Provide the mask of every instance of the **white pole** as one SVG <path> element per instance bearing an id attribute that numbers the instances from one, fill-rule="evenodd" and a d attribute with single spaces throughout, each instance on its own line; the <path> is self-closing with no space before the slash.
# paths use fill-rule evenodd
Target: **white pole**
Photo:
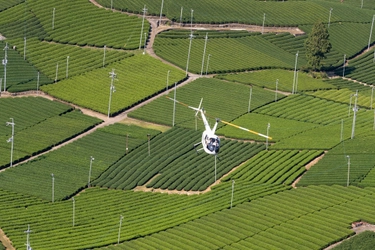
<path id="1" fill-rule="evenodd" d="M 146 43 L 147 40 L 146 33 L 144 33 L 145 40 L 144 41 L 144 48 L 143 55 L 145 55 Z"/>
<path id="2" fill-rule="evenodd" d="M 164 0 L 162 0 L 160 13 L 159 22 L 159 26 L 161 23 L 161 21 L 163 9 Z"/>
<path id="3" fill-rule="evenodd" d="M 214 176 L 215 174 L 214 180 L 215 178 L 215 182 L 216 184 L 217 176 L 217 166 L 216 168 L 217 164 L 217 156 L 215 153 L 215 169 Z"/>
<path id="4" fill-rule="evenodd" d="M 370 31 L 370 35 L 368 43 L 368 50 L 370 47 L 372 36 L 373 28 L 375 17 L 375 16 L 374 14 L 372 21 L 372 23 Z"/>
<path id="5" fill-rule="evenodd" d="M 53 173 L 51 174 L 52 180 L 52 203 L 54 203 L 54 183 L 55 177 L 54 179 L 54 174 Z"/>
<path id="6" fill-rule="evenodd" d="M 52 21 L 52 30 L 54 30 L 55 14 L 55 8 L 53 8 L 53 12 Z"/>
<path id="7" fill-rule="evenodd" d="M 4 92 L 6 91 L 6 87 L 7 73 L 6 69 L 7 63 L 7 52 L 9 48 L 8 45 L 8 43 L 6 43 L 6 45 L 4 49 L 5 53 L 5 57 L 2 61 L 3 66 L 4 64 Z"/>
<path id="8" fill-rule="evenodd" d="M 140 37 L 139 50 L 141 49 L 142 39 L 143 32 L 144 26 L 144 22 L 146 11 L 147 13 L 146 5 L 144 5 L 143 12 L 143 16 L 142 25 Z"/>
<path id="9" fill-rule="evenodd" d="M 92 156 L 90 156 L 90 166 L 89 170 L 88 183 L 88 187 L 90 187 L 91 177 L 92 167 L 92 163 L 94 159 L 94 157 Z"/>
<path id="10" fill-rule="evenodd" d="M 234 191 L 234 185 L 235 181 L 233 179 L 232 182 L 232 191 L 231 200 L 231 204 L 230 208 L 232 208 L 233 203 Z"/>
<path id="11" fill-rule="evenodd" d="M 66 70 L 66 78 L 68 78 L 69 64 L 69 56 L 67 56 Z"/>
<path id="12" fill-rule="evenodd" d="M 128 143 L 129 135 L 127 132 L 126 141 L 126 154 L 128 154 Z"/>
<path id="13" fill-rule="evenodd" d="M 124 217 L 121 215 L 120 218 L 119 224 L 118 239 L 117 243 L 118 245 L 120 241 L 120 237 L 121 231 L 122 221 Z"/>
<path id="14" fill-rule="evenodd" d="M 341 123 L 341 129 L 340 138 L 340 142 L 344 141 L 343 140 L 343 130 L 344 126 L 343 128 L 344 121 L 342 118 Z"/>
<path id="15" fill-rule="evenodd" d="M 37 79 L 37 94 L 39 94 L 39 90 L 40 78 L 40 73 L 38 70 Z"/>
<path id="16" fill-rule="evenodd" d="M 72 225 L 74 228 L 75 224 L 75 200 L 73 196 L 72 201 L 73 205 L 72 212 Z"/>
<path id="17" fill-rule="evenodd" d="M 26 35 L 24 38 L 24 60 L 26 60 Z"/>
<path id="18" fill-rule="evenodd" d="M 202 77 L 203 72 L 204 64 L 206 49 L 208 37 L 208 33 L 206 33 L 205 40 L 204 49 L 202 61 L 201 72 L 200 76 L 201 75 Z"/>
<path id="19" fill-rule="evenodd" d="M 104 49 L 103 60 L 103 69 L 105 67 L 105 63 L 106 51 L 106 45 L 104 45 Z"/>
<path id="20" fill-rule="evenodd" d="M 58 63 L 57 61 L 56 68 L 56 70 L 55 81 L 56 84 L 58 77 L 58 66 L 59 68 Z"/>
<path id="21" fill-rule="evenodd" d="M 275 95 L 275 102 L 277 102 L 277 98 L 278 88 L 278 83 L 279 79 L 277 79 L 276 82 L 276 86 L 275 90 L 276 88 Z"/>
<path id="22" fill-rule="evenodd" d="M 181 7 L 180 18 L 180 27 L 182 24 L 182 17 L 183 11 L 183 7 Z"/>
<path id="23" fill-rule="evenodd" d="M 266 144 L 266 150 L 268 150 L 268 140 L 270 125 L 270 123 L 268 123 L 267 127 L 267 131 Z"/>
<path id="24" fill-rule="evenodd" d="M 111 105 L 112 93 L 116 92 L 115 91 L 115 88 L 113 84 L 115 77 L 116 79 L 117 74 L 114 73 L 114 69 L 111 70 L 113 71 L 109 73 L 111 78 L 110 93 L 109 101 L 108 110 L 108 119 L 110 116 L 110 109 Z"/>
<path id="25" fill-rule="evenodd" d="M 252 92 L 252 86 L 250 86 L 250 93 L 249 98 L 248 109 L 248 113 L 250 113 L 251 104 Z"/>
<path id="26" fill-rule="evenodd" d="M 372 109 L 373 105 L 373 100 L 374 86 L 372 86 L 371 97 L 370 105 L 370 109 Z"/>
<path id="27" fill-rule="evenodd" d="M 206 68 L 206 75 L 207 75 L 209 64 L 210 59 L 211 55 L 210 53 L 208 56 Z"/>
<path id="28" fill-rule="evenodd" d="M 192 8 L 191 11 L 191 33 L 192 31 L 193 25 L 192 27 L 193 19 L 193 14 L 194 10 Z"/>
<path id="29" fill-rule="evenodd" d="M 174 128 L 175 124 L 175 120 L 176 106 L 176 87 L 177 89 L 176 84 L 178 82 L 175 82 L 174 95 L 174 99 L 173 114 L 173 118 L 172 125 Z"/>
<path id="30" fill-rule="evenodd" d="M 26 250 L 31 250 L 30 244 L 30 240 L 29 237 L 31 232 L 30 227 L 30 225 L 28 225 L 28 229 L 25 231 L 23 232 L 26 233 L 27 237 L 26 244 Z"/>
<path id="31" fill-rule="evenodd" d="M 347 155 L 347 160 L 348 158 L 347 164 L 348 168 L 347 181 L 347 188 L 349 186 L 350 172 L 350 157 L 351 156 Z"/>
<path id="32" fill-rule="evenodd" d="M 188 55 L 186 69 L 186 76 L 188 75 L 188 71 L 189 65 L 190 55 L 192 42 L 194 35 L 193 37 L 193 33 L 191 30 L 191 34 L 189 36 L 190 42 L 189 44 Z"/>
<path id="33" fill-rule="evenodd" d="M 361 0 L 361 10 L 363 7 L 363 0 Z"/>
<path id="34" fill-rule="evenodd" d="M 296 56 L 295 62 L 294 77 L 293 81 L 292 94 L 296 93 L 295 92 L 296 75 L 297 68 L 298 56 L 299 51 L 297 51 Z"/>
<path id="35" fill-rule="evenodd" d="M 264 13 L 263 17 L 263 21 L 261 34 L 265 33 L 264 32 L 264 27 L 266 14 Z"/>
<path id="36" fill-rule="evenodd" d="M 296 80 L 295 89 L 295 93 L 298 93 L 298 80 L 299 70 L 297 70 L 296 75 Z"/>
<path id="37" fill-rule="evenodd" d="M 352 130 L 351 139 L 355 138 L 354 137 L 355 131 L 356 115 L 356 114 L 358 110 L 357 103 L 358 95 L 358 91 L 357 89 L 355 96 L 355 103 L 353 109 L 353 119 Z"/>
<path id="38" fill-rule="evenodd" d="M 328 25 L 328 29 L 330 26 L 330 22 L 333 8 L 330 8 L 329 16 Z"/>
<path id="39" fill-rule="evenodd" d="M 346 58 L 346 54 L 344 54 L 343 68 L 343 75 L 341 76 L 345 77 L 345 70 Z"/>
<path id="40" fill-rule="evenodd" d="M 169 82 L 170 69 L 169 71 L 168 69 L 167 75 L 166 88 L 166 90 L 168 90 Z"/>
<path id="41" fill-rule="evenodd" d="M 113 10 L 113 0 L 111 0 L 111 10 Z"/>
<path id="42" fill-rule="evenodd" d="M 6 122 L 6 126 L 7 126 L 11 125 L 12 127 L 12 133 L 11 138 L 8 139 L 7 142 L 11 142 L 11 154 L 10 163 L 10 167 L 12 167 L 13 160 L 13 156 L 14 142 L 14 127 L 15 125 L 14 120 L 13 118 L 9 118 L 11 119 L 11 122 Z"/>

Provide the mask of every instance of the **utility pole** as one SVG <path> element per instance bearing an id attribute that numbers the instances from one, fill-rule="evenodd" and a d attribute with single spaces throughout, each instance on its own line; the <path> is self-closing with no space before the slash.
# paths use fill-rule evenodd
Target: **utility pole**
<path id="1" fill-rule="evenodd" d="M 118 239 L 117 243 L 118 245 L 120 241 L 120 237 L 121 231 L 122 221 L 124 217 L 121 215 L 120 218 L 119 224 Z"/>
<path id="2" fill-rule="evenodd" d="M 113 86 L 114 80 L 117 76 L 118 75 L 114 73 L 114 69 L 111 70 L 113 71 L 109 73 L 110 75 L 111 80 L 110 91 L 109 103 L 108 108 L 108 119 L 110 116 L 110 109 L 111 105 L 112 93 L 114 93 L 116 91 L 114 85 Z"/>
<path id="3" fill-rule="evenodd" d="M 13 118 L 9 118 L 11 119 L 11 122 L 6 122 L 6 126 L 7 126 L 11 125 L 12 127 L 12 132 L 11 136 L 7 141 L 8 143 L 11 142 L 11 154 L 10 163 L 10 167 L 12 167 L 13 159 L 14 142 L 14 127 L 15 125 L 14 120 Z"/>
<path id="4" fill-rule="evenodd" d="M 358 111 L 357 103 L 358 97 L 358 91 L 357 89 L 355 96 L 355 103 L 353 109 L 353 119 L 352 130 L 351 139 L 355 138 L 354 137 L 355 131 L 356 115 Z"/>
<path id="5" fill-rule="evenodd" d="M 144 7 L 142 11 L 143 11 L 143 16 L 142 25 L 140 37 L 139 50 L 141 49 L 142 39 L 143 31 L 144 27 L 144 23 L 145 15 L 147 11 L 146 5 L 144 5 Z"/>
<path id="6" fill-rule="evenodd" d="M 297 51 L 295 61 L 294 77 L 293 81 L 292 94 L 296 93 L 295 92 L 295 87 L 297 75 L 297 69 L 298 57 L 299 51 Z"/>
<path id="7" fill-rule="evenodd" d="M 51 175 L 52 179 L 52 203 L 54 203 L 54 182 L 55 180 L 53 172 Z"/>
<path id="8" fill-rule="evenodd" d="M 88 183 L 88 187 L 90 187 L 91 177 L 92 167 L 92 163 L 94 159 L 94 157 L 90 156 L 90 165 L 89 172 Z"/>
<path id="9" fill-rule="evenodd" d="M 201 72 L 200 76 L 201 75 L 202 77 L 203 72 L 204 64 L 206 49 L 208 37 L 208 33 L 206 33 L 205 40 L 204 49 L 202 61 Z"/>
<path id="10" fill-rule="evenodd" d="M 6 43 L 6 46 L 4 48 L 5 53 L 5 57 L 2 61 L 2 63 L 4 66 L 4 92 L 6 91 L 6 87 L 7 75 L 6 67 L 8 62 L 7 57 L 7 52 L 9 48 L 8 45 L 8 43 Z"/>
<path id="11" fill-rule="evenodd" d="M 28 225 L 28 229 L 25 231 L 23 232 L 26 233 L 27 237 L 26 242 L 26 250 L 32 250 L 31 246 L 30 245 L 30 239 L 29 241 L 30 234 L 32 231 L 30 229 L 30 225 Z"/>

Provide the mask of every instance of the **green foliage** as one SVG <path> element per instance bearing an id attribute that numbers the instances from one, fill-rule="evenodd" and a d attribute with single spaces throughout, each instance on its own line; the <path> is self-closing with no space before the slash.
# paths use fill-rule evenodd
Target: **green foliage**
<path id="1" fill-rule="evenodd" d="M 315 70 L 319 70 L 321 67 L 321 63 L 322 59 L 326 58 L 326 53 L 330 52 L 332 46 L 329 40 L 329 34 L 327 29 L 322 22 L 318 22 L 314 24 L 311 32 L 308 37 L 305 41 L 305 47 L 307 60 L 309 65 Z"/>
<path id="2" fill-rule="evenodd" d="M 240 116 L 248 111 L 249 95 L 249 87 L 242 84 L 221 81 L 217 79 L 205 78 L 201 78 L 197 80 L 177 89 L 176 94 L 176 99 L 193 107 L 198 106 L 202 97 L 204 101 L 202 105 L 207 112 L 206 115 L 209 119 L 209 123 L 213 125 L 215 118 L 219 118 L 223 120 L 230 121 Z M 163 96 L 148 104 L 130 113 L 129 116 L 140 119 L 167 125 L 171 125 L 173 120 L 173 102 Z M 191 128 L 195 128 L 195 119 L 193 111 L 181 105 L 176 105 L 176 111 L 175 124 L 181 127 Z M 274 93 L 262 89 L 257 87 L 253 87 L 251 105 L 251 110 L 264 105 L 274 100 Z M 197 121 L 198 128 L 203 128 L 203 122 Z M 168 95 L 173 99 L 173 91 Z"/>
<path id="3" fill-rule="evenodd" d="M 276 80 L 278 79 L 277 89 L 280 91 L 292 92 L 294 73 L 293 71 L 289 71 L 278 69 L 274 69 L 272 70 L 266 70 L 250 72 L 246 73 L 242 73 L 223 75 L 218 75 L 217 78 L 241 83 L 250 84 L 269 89 L 276 90 Z M 317 90 L 322 89 L 327 89 L 334 88 L 334 86 L 328 82 L 318 79 L 312 78 L 309 74 L 302 72 L 298 72 L 298 80 L 297 91 Z"/>
<path id="4" fill-rule="evenodd" d="M 84 48 L 76 46 L 66 45 L 54 43 L 42 42 L 36 39 L 29 39 L 27 42 L 27 46 L 26 59 L 51 79 L 56 80 L 63 80 L 67 78 L 67 72 L 69 78 L 103 67 L 104 49 L 96 49 Z M 128 57 L 133 56 L 133 54 L 118 50 L 110 50 L 106 49 L 105 54 L 105 61 L 104 65 L 107 66 L 113 63 Z M 21 53 L 23 53 L 23 43 L 18 43 L 17 50 Z"/>
<path id="5" fill-rule="evenodd" d="M 208 35 L 208 39 L 205 57 L 205 62 L 203 66 L 203 72 L 214 73 L 233 72 L 257 69 L 270 68 L 287 68 L 292 69 L 294 66 L 294 56 L 263 38 L 260 34 L 235 38 L 219 38 L 211 39 Z M 165 38 L 157 36 L 154 45 L 154 50 L 157 55 L 177 65 L 181 68 L 186 68 L 190 41 L 187 36 L 179 39 L 173 38 Z M 189 72 L 200 73 L 202 69 L 202 62 L 205 40 L 203 39 L 193 39 L 191 48 L 189 64 Z M 211 55 L 209 61 L 207 55 Z"/>
<path id="6" fill-rule="evenodd" d="M 289 150 L 279 151 L 271 150 L 269 151 L 262 151 L 248 161 L 240 168 L 223 179 L 223 181 L 229 181 L 230 179 L 241 180 L 258 183 L 278 184 L 291 185 L 294 180 L 300 175 L 305 172 L 305 165 L 324 152 L 320 151 L 310 151 L 304 150 L 300 151 L 296 150 Z"/>
<path id="7" fill-rule="evenodd" d="M 53 250 L 64 249 L 70 250 L 77 249 L 90 249 L 117 243 L 120 214 L 124 218 L 122 222 L 120 242 L 143 237 L 184 223 L 230 207 L 231 183 L 226 183 L 206 194 L 190 196 L 184 195 L 169 195 L 157 193 L 151 193 L 93 188 L 89 188 L 75 197 L 75 225 L 72 227 L 72 200 L 51 203 L 31 202 L 32 198 L 5 191 L 0 191 L 3 203 L 0 203 L 2 228 L 11 239 L 15 248 L 20 249 L 25 245 L 25 233 L 28 223 L 33 233 L 30 238 L 32 248 Z M 236 195 L 233 205 L 252 199 L 267 196 L 273 193 L 283 191 L 291 188 L 279 185 L 269 185 L 249 184 L 238 181 Z"/>
<path id="8" fill-rule="evenodd" d="M 371 26 L 371 17 L 369 20 L 363 23 L 353 22 L 345 22 L 331 23 L 329 29 L 329 41 L 331 42 L 332 46 L 331 52 L 327 53 L 327 59 L 322 60 L 322 64 L 326 66 L 327 62 L 332 59 L 332 57 L 336 58 L 340 62 L 337 64 L 333 64 L 336 66 L 342 66 L 344 54 L 346 54 L 346 58 L 349 59 L 354 57 L 362 51 L 367 48 Z M 303 30 L 308 34 L 311 32 L 313 25 L 302 25 L 298 27 Z M 371 40 L 372 44 L 375 40 L 374 35 Z M 335 11 L 334 9 L 332 15 L 334 15 Z"/>
<path id="9" fill-rule="evenodd" d="M 375 73 L 374 50 L 371 50 L 354 59 L 349 61 L 348 64 L 345 69 L 345 77 L 347 77 L 360 82 L 365 83 L 372 85 L 375 85 Z M 343 69 L 339 69 L 335 72 L 342 75 Z"/>
<path id="10" fill-rule="evenodd" d="M 270 123 L 269 136 L 273 138 L 268 141 L 270 142 L 277 142 L 297 134 L 299 134 L 304 131 L 309 130 L 318 126 L 315 124 L 306 122 L 302 122 L 288 119 L 254 113 L 248 113 L 244 115 L 233 121 L 233 123 L 242 127 L 247 128 L 266 135 L 268 123 L 269 125 Z M 217 131 L 217 133 L 226 137 L 241 139 L 261 141 L 265 141 L 266 139 L 257 135 L 250 133 L 246 131 L 240 130 L 231 126 L 224 126 Z"/>
<path id="11" fill-rule="evenodd" d="M 374 148 L 371 146 L 374 138 L 374 131 L 371 134 L 366 137 L 362 136 L 358 136 L 351 140 L 345 140 L 327 153 L 317 164 L 306 173 L 298 184 L 300 186 L 325 184 L 332 185 L 332 184 L 347 185 L 348 167 L 348 155 L 350 158 L 350 174 L 349 185 L 368 186 L 373 186 L 374 184 L 373 179 L 374 159 Z"/>
<path id="12" fill-rule="evenodd" d="M 295 120 L 303 122 L 307 122 L 326 125 L 330 123 L 337 122 L 346 117 L 348 113 L 348 109 L 347 105 L 310 96 L 302 95 L 291 95 L 286 98 L 262 107 L 261 107 L 253 112 L 282 118 Z"/>
<path id="13" fill-rule="evenodd" d="M 70 1 L 59 1 L 55 0 L 46 2 L 39 0 L 32 0 L 19 5 L 4 12 L 0 18 L 0 26 L 15 26 L 17 29 L 5 29 L 4 35 L 9 39 L 22 38 L 25 36 L 28 38 L 33 37 L 42 40 L 52 41 L 64 44 L 68 43 L 73 45 L 102 47 L 105 45 L 108 47 L 120 49 L 136 49 L 139 45 L 139 36 L 141 32 L 142 19 L 134 16 L 123 15 L 119 13 L 114 13 L 97 7 L 87 1 L 82 0 Z M 144 31 L 147 35 L 150 27 L 148 22 L 144 23 Z M 53 19 L 53 11 L 55 9 L 55 14 Z"/>
<path id="14" fill-rule="evenodd" d="M 26 0 L 4 0 L 6 1 L 1 1 L 0 4 L 0 10 L 2 11 L 12 7 L 25 1 Z M 1 242 L 0 244 L 1 246 Z"/>
<path id="15" fill-rule="evenodd" d="M 360 3 L 356 2 L 357 6 L 345 4 L 341 4 L 338 0 L 334 2 L 330 1 L 313 0 L 307 1 L 273 1 L 245 0 L 235 0 L 230 2 L 223 0 L 216 0 L 214 3 L 208 0 L 196 1 L 191 1 L 177 0 L 175 1 L 164 1 L 163 14 L 173 21 L 179 22 L 180 18 L 181 7 L 183 6 L 182 21 L 188 25 L 191 19 L 190 10 L 194 10 L 193 22 L 198 23 L 212 23 L 216 24 L 227 23 L 241 23 L 262 25 L 263 17 L 263 13 L 266 13 L 265 26 L 271 26 L 275 25 L 284 26 L 297 26 L 303 24 L 312 24 L 319 20 L 327 20 L 330 6 L 334 9 L 334 14 L 332 15 L 331 22 L 349 21 L 354 22 L 369 22 L 374 12 L 368 9 L 360 9 Z M 113 1 L 114 8 L 136 13 L 140 13 L 145 4 L 149 14 L 159 16 L 161 8 L 161 1 L 145 0 L 128 1 L 122 0 Z M 98 0 L 99 3 L 108 8 L 111 7 L 111 0 Z"/>
<path id="16" fill-rule="evenodd" d="M 12 44 L 8 44 L 7 57 L 8 61 L 7 66 L 6 87 L 7 91 L 11 92 L 15 92 L 29 90 L 37 90 L 37 84 L 38 70 L 31 64 L 27 61 L 25 61 L 21 55 L 16 51 L 12 49 Z M 40 73 L 39 80 L 39 86 L 53 82 L 42 73 Z M 4 85 L 5 78 L 4 77 L 4 67 L 0 67 L 1 85 L 1 90 L 3 91 L 5 86 Z M 0 47 L 5 49 L 6 43 L 0 40 Z"/>
<path id="17" fill-rule="evenodd" d="M 95 185 L 104 187 L 128 190 L 147 183 L 147 187 L 153 188 L 185 190 L 202 191 L 215 182 L 214 157 L 204 153 L 197 155 L 192 145 L 200 141 L 201 132 L 178 128 L 174 128 L 151 140 L 150 145 L 150 155 L 148 155 L 148 145 L 143 145 L 136 150 L 113 165 L 94 182 Z M 234 141 L 221 140 L 220 160 L 217 163 L 217 174 L 216 179 L 220 178 L 230 170 L 261 150 L 264 149 L 264 145 L 253 144 L 249 143 L 241 143 Z"/>
<path id="18" fill-rule="evenodd" d="M 250 249 L 262 247 L 266 249 L 316 249 L 323 248 L 355 233 L 348 228 L 351 223 L 361 217 L 370 220 L 374 219 L 372 202 L 374 189 L 347 188 L 336 186 L 316 186 L 314 187 L 293 189 L 238 205 L 230 209 L 223 210 L 177 226 L 168 230 L 110 247 L 111 250 L 130 249 L 151 249 L 155 248 L 166 249 L 181 243 L 194 248 L 197 243 L 200 249 Z M 236 192 L 241 191 L 235 182 L 234 200 L 236 200 Z"/>
<path id="19" fill-rule="evenodd" d="M 358 89 L 358 98 L 357 103 L 359 106 L 368 108 L 375 107 L 374 104 L 372 86 L 368 86 L 351 81 L 338 78 L 336 79 L 328 80 L 326 82 L 336 86 L 340 89 L 325 90 L 321 90 L 312 92 L 307 92 L 308 96 L 309 95 L 315 96 L 320 98 L 342 103 L 346 103 L 349 105 L 354 105 L 355 100 L 353 95 L 354 95 Z M 373 102 L 371 105 L 371 101 Z"/>
<path id="20" fill-rule="evenodd" d="M 343 242 L 339 245 L 333 248 L 333 250 L 372 250 L 375 244 L 375 232 L 370 231 L 366 231 L 364 232 L 359 234 Z"/>
<path id="21" fill-rule="evenodd" d="M 78 111 L 73 110 L 70 106 L 48 100 L 43 98 L 36 97 L 28 97 L 24 98 L 2 98 L 0 101 L 3 111 L 0 115 L 0 122 L 5 125 L 6 122 L 12 122 L 9 118 L 13 118 L 15 124 L 14 131 L 14 152 L 13 161 L 16 162 L 24 158 L 27 158 L 37 153 L 45 150 L 66 140 L 71 137 L 83 132 L 101 120 L 83 115 Z M 5 143 L 11 136 L 11 126 L 0 126 L 0 136 L 2 143 L 0 146 L 1 155 L 10 155 L 10 143 Z M 0 157 L 0 166 L 3 167 L 9 164 L 9 157 Z"/>
<path id="22" fill-rule="evenodd" d="M 116 92 L 112 94 L 111 107 L 111 116 L 119 113 L 158 93 L 166 88 L 167 74 L 170 70 L 169 85 L 171 86 L 175 82 L 179 82 L 185 77 L 185 73 L 171 66 L 164 64 L 148 55 L 144 55 L 140 54 L 110 65 L 117 75 L 117 79 L 113 82 Z M 61 99 L 102 113 L 107 114 L 108 109 L 111 81 L 109 74 L 110 70 L 107 68 L 102 68 L 62 81 L 57 84 L 48 85 L 43 87 L 42 90 Z"/>
<path id="23" fill-rule="evenodd" d="M 160 132 L 157 131 L 119 124 L 115 124 L 98 130 L 93 133 L 82 138 L 61 148 L 14 168 L 8 169 L 0 174 L 0 188 L 4 190 L 10 190 L 14 192 L 35 196 L 43 199 L 49 201 L 51 200 L 51 172 L 55 177 L 55 200 L 65 199 L 88 185 L 88 176 L 89 172 L 90 156 L 95 158 L 92 164 L 91 180 L 95 179 L 106 169 L 120 158 L 126 154 L 126 134 L 130 134 L 128 141 L 129 152 L 147 141 L 147 132 L 154 136 Z M 57 133 L 50 125 L 50 138 Z M 68 122 L 59 120 L 65 126 L 72 126 Z M 35 143 L 38 140 L 27 138 Z M 38 135 L 34 132 L 29 133 L 33 135 Z M 77 122 L 79 117 L 74 117 Z"/>

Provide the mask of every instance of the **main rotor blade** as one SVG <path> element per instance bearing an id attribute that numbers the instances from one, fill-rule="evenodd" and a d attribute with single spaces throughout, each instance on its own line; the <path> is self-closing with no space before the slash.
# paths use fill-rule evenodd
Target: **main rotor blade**
<path id="1" fill-rule="evenodd" d="M 168 96 L 165 96 L 166 98 L 171 100 L 182 105 L 186 107 L 194 110 L 198 111 L 201 110 L 194 107 L 188 105 L 184 103 L 174 99 Z"/>
<path id="2" fill-rule="evenodd" d="M 227 125 L 229 125 L 242 130 L 258 135 L 262 137 L 267 138 L 271 140 L 273 138 L 266 135 L 262 134 L 252 130 L 247 129 L 237 125 L 221 120 L 219 120 L 223 123 Z"/>
<path id="3" fill-rule="evenodd" d="M 266 135 L 262 134 L 252 130 L 245 128 L 242 127 L 219 119 L 220 121 L 221 122 L 227 125 L 229 125 L 242 130 L 249 132 L 262 137 L 267 138 L 271 140 L 273 138 Z M 188 105 L 184 103 L 174 99 L 168 96 L 166 96 L 166 98 L 176 102 L 184 106 L 194 110 L 199 111 L 201 107 L 199 107 L 199 109 Z M 206 114 L 206 116 L 211 117 L 212 119 L 212 117 Z"/>

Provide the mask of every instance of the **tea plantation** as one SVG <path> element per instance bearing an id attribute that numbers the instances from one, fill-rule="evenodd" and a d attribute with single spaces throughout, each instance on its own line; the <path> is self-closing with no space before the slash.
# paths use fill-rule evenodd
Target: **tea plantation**
<path id="1" fill-rule="evenodd" d="M 375 152 L 374 49 L 375 37 L 372 33 L 375 14 L 375 4 L 368 0 L 309 0 L 303 1 L 215 0 L 166 1 L 84 0 L 49 1 L 35 0 L 0 0 L 0 149 L 0 249 L 41 249 L 50 250 L 111 249 L 323 249 L 354 235 L 353 222 L 375 223 Z M 320 20 L 327 26 L 332 49 L 323 60 L 321 73 L 308 71 L 305 43 L 314 23 Z M 204 128 L 201 115 L 188 107 L 197 107 L 201 101 L 203 112 L 212 128 L 218 120 L 216 133 L 220 138 L 220 152 L 215 156 L 204 153 L 200 144 Z M 364 233 L 340 244 L 343 249 L 357 241 L 356 246 L 369 244 L 374 236 Z M 230 125 L 227 122 L 267 135 L 268 139 Z"/>

